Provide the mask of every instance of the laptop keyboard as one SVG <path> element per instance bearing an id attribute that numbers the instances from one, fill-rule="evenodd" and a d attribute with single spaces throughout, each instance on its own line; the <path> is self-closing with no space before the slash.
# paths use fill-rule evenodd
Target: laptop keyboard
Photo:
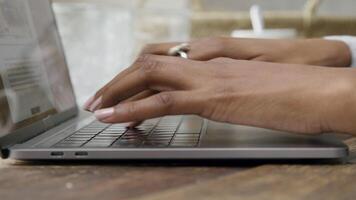
<path id="1" fill-rule="evenodd" d="M 201 118 L 193 116 L 169 116 L 163 118 L 148 120 L 134 129 L 129 129 L 122 124 L 114 124 L 110 125 L 95 121 L 55 144 L 54 147 L 61 148 L 105 148 L 109 147 L 116 148 L 145 148 L 160 147 L 164 148 L 169 147 L 196 147 L 199 143 L 200 138 L 203 125 L 203 121 Z"/>

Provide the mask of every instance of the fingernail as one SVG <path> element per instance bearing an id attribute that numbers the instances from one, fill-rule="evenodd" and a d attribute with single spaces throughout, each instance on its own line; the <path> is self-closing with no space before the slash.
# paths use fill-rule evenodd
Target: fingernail
<path id="1" fill-rule="evenodd" d="M 103 109 L 95 111 L 95 117 L 99 120 L 104 120 L 109 117 L 113 115 L 114 113 L 114 108 L 106 108 L 108 109 Z"/>
<path id="2" fill-rule="evenodd" d="M 99 97 L 99 98 L 95 100 L 92 104 L 89 109 L 92 113 L 93 112 L 99 108 L 101 106 L 102 102 L 102 97 Z"/>
<path id="3" fill-rule="evenodd" d="M 95 98 L 93 95 L 92 97 L 91 97 L 87 100 L 83 106 L 83 110 L 84 109 L 89 111 L 91 104 L 94 102 Z"/>

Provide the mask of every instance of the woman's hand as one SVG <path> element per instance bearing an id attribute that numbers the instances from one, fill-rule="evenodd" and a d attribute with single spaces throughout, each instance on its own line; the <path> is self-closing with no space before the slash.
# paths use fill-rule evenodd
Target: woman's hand
<path id="1" fill-rule="evenodd" d="M 217 58 L 224 57 L 241 60 L 247 60 L 282 63 L 306 64 L 322 66 L 345 67 L 350 65 L 351 57 L 349 48 L 342 42 L 319 39 L 295 40 L 282 40 L 260 39 L 240 39 L 224 37 L 216 37 L 212 38 L 205 38 L 189 42 L 190 50 L 188 54 L 190 59 L 202 61 L 206 61 Z M 141 55 L 150 54 L 163 55 L 167 55 L 170 48 L 171 48 L 181 43 L 162 43 L 160 44 L 153 44 L 147 45 L 141 53 Z M 120 74 L 100 90 L 96 93 L 99 95 L 105 90 L 125 76 L 138 68 L 138 65 L 133 65 Z M 128 100 L 137 100 L 154 94 L 157 91 L 149 90 L 151 91 L 146 91 L 133 97 Z M 92 99 L 86 103 L 87 110 L 94 111 L 100 104 L 98 100 L 96 102 Z"/>
<path id="2" fill-rule="evenodd" d="M 94 111 L 97 118 L 105 123 L 117 123 L 137 121 L 168 115 L 193 114 L 217 121 L 302 133 L 319 133 L 331 131 L 356 133 L 356 123 L 352 120 L 356 118 L 356 104 L 355 81 L 356 73 L 354 69 L 325 68 L 313 66 L 280 64 L 248 61 L 241 61 L 225 58 L 214 59 L 209 61 L 193 61 L 174 57 L 151 55 L 146 55 L 140 57 L 128 70 L 118 75 L 118 77 L 97 93 L 91 105 L 96 104 Z"/>
<path id="3" fill-rule="evenodd" d="M 345 67 L 350 66 L 351 60 L 350 50 L 344 42 L 319 39 L 290 40 L 282 39 L 242 39 L 223 37 L 214 37 L 195 40 L 189 42 L 190 47 L 189 58 L 195 60 L 208 60 L 221 57 L 225 57 L 242 60 L 250 60 L 272 62 L 282 63 L 305 64 L 322 66 Z M 146 46 L 142 52 L 142 54 L 148 54 L 167 55 L 168 50 L 172 47 L 177 45 L 180 43 L 162 43 L 160 44 L 151 44 Z"/>

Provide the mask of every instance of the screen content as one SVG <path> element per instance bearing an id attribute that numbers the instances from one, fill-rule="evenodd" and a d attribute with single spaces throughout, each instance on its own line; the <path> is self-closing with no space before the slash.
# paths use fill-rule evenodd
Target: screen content
<path id="1" fill-rule="evenodd" d="M 71 108 L 75 107 L 75 100 L 57 29 L 49 0 L 0 0 L 0 137 L 16 130 L 22 128 L 47 117 L 67 110 Z"/>

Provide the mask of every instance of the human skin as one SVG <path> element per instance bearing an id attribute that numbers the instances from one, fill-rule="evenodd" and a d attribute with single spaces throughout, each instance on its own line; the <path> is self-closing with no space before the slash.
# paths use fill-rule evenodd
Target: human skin
<path id="1" fill-rule="evenodd" d="M 168 115 L 193 114 L 216 121 L 273 129 L 298 133 L 317 134 L 327 132 L 334 132 L 356 134 L 356 123 L 352 120 L 356 118 L 356 72 L 354 68 L 321 67 L 302 64 L 290 64 L 239 60 L 227 58 L 218 58 L 204 61 L 188 60 L 176 57 L 153 55 L 141 55 L 138 60 L 97 93 L 87 105 L 87 109 L 94 111 L 96 116 L 100 121 L 108 123 L 117 123 L 137 121 Z"/>
<path id="2" fill-rule="evenodd" d="M 240 39 L 228 37 L 211 37 L 194 40 L 189 42 L 190 50 L 188 54 L 189 58 L 195 60 L 208 60 L 220 57 L 225 57 L 242 60 L 250 60 L 282 63 L 305 64 L 311 65 L 337 67 L 345 67 L 350 66 L 351 58 L 350 52 L 348 47 L 344 42 L 320 39 L 300 39 L 296 40 L 290 39 Z M 167 55 L 168 49 L 181 43 L 158 43 L 156 44 L 149 44 L 143 49 L 142 54 L 146 54 Z"/>
<path id="3" fill-rule="evenodd" d="M 188 53 L 189 59 L 194 60 L 206 61 L 217 58 L 224 57 L 241 60 L 249 60 L 280 63 L 297 64 L 304 64 L 321 66 L 344 67 L 350 66 L 351 60 L 351 53 L 348 47 L 344 42 L 320 39 L 301 39 L 297 40 L 285 39 L 240 39 L 228 37 L 210 37 L 194 40 L 189 42 L 189 51 Z M 162 55 L 167 55 L 170 48 L 182 43 L 158 43 L 156 44 L 150 44 L 143 48 L 141 55 L 149 54 Z M 141 99 L 156 93 L 155 91 L 149 90 L 128 99 L 124 101 L 128 101 Z M 84 106 L 87 110 L 94 111 L 98 105 L 98 101 L 94 102 L 95 98 L 91 97 Z M 97 92 L 96 96 L 100 95 L 108 87 L 118 79 L 125 75 L 125 73 L 131 70 L 130 68 L 123 73 L 119 75 Z M 135 125 L 139 123 L 134 123 L 131 125 Z"/>

